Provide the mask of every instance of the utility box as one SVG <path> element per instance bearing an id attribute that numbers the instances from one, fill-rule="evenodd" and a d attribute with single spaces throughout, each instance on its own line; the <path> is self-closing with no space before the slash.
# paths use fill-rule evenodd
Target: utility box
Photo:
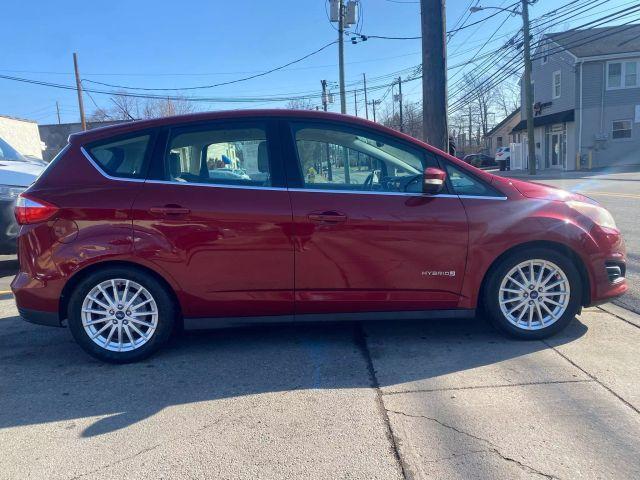
<path id="1" fill-rule="evenodd" d="M 333 22 L 339 22 L 339 15 L 340 17 L 339 8 L 339 1 L 337 0 L 330 0 L 330 21 Z"/>
<path id="2" fill-rule="evenodd" d="M 345 20 L 345 25 L 349 26 L 357 24 L 359 6 L 359 2 L 354 0 L 350 0 L 346 5 Z"/>

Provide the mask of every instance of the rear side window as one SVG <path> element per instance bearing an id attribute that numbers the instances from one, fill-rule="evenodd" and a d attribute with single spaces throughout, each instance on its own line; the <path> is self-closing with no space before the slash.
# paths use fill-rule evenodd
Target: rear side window
<path id="1" fill-rule="evenodd" d="M 239 126 L 223 125 L 183 129 L 178 129 L 171 138 L 165 157 L 165 168 L 167 180 L 174 182 L 255 187 L 267 187 L 272 185 L 266 126 L 258 123 Z"/>
<path id="2" fill-rule="evenodd" d="M 121 140 L 105 142 L 91 145 L 88 150 L 91 157 L 105 173 L 113 177 L 130 178 L 144 178 L 145 168 L 145 160 L 150 139 L 150 135 L 142 135 Z"/>

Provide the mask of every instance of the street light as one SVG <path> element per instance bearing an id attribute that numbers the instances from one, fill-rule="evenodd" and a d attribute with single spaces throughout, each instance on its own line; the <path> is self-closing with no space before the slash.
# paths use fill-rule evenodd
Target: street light
<path id="1" fill-rule="evenodd" d="M 532 68 L 530 50 L 530 39 L 528 7 L 529 3 L 528 0 L 521 0 L 522 11 L 512 10 L 499 7 L 490 7 L 474 6 L 469 9 L 470 13 L 474 13 L 488 9 L 493 9 L 508 12 L 512 14 L 522 16 L 523 22 L 524 44 L 524 63 L 525 68 L 524 75 L 525 104 L 527 132 L 528 153 L 529 175 L 536 175 L 535 145 L 533 119 L 533 93 L 531 87 L 531 70 Z"/>

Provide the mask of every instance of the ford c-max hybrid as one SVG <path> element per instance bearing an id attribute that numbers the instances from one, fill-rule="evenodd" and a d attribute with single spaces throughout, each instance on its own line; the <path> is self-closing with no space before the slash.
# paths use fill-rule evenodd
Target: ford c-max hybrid
<path id="1" fill-rule="evenodd" d="M 11 284 L 20 314 L 26 321 L 53 326 L 68 325 L 75 339 L 89 354 L 111 363 L 142 360 L 163 345 L 176 327 L 208 327 L 259 322 L 386 319 L 391 320 L 474 316 L 480 309 L 502 332 L 525 339 L 540 339 L 563 329 L 582 307 L 603 302 L 626 292 L 624 243 L 611 215 L 591 198 L 538 184 L 506 179 L 482 171 L 413 138 L 362 119 L 314 111 L 265 110 L 205 113 L 122 124 L 72 135 L 68 144 L 31 187 L 19 196 L 15 212 L 19 225 L 19 272 Z"/>

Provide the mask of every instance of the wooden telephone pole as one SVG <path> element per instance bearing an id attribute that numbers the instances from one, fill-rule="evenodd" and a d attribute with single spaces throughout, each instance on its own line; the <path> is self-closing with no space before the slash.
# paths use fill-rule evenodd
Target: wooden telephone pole
<path id="1" fill-rule="evenodd" d="M 444 0 L 421 0 L 422 59 L 423 127 L 423 138 L 427 143 L 448 152 L 447 103 L 446 68 L 445 11 Z"/>
<path id="2" fill-rule="evenodd" d="M 76 86 L 78 99 L 78 103 L 82 128 L 83 131 L 87 129 L 83 101 L 82 90 L 82 86 L 80 78 L 78 63 L 77 55 L 74 51 L 73 56 L 74 66 L 76 82 Z"/>

